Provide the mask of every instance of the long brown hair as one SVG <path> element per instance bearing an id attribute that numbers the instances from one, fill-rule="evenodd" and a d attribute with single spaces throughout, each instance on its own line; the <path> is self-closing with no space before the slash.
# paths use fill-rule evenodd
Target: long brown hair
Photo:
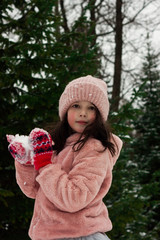
<path id="1" fill-rule="evenodd" d="M 96 109 L 96 118 L 94 122 L 92 124 L 88 125 L 80 135 L 79 139 L 74 143 L 73 148 L 74 151 L 79 151 L 84 145 L 90 137 L 94 138 L 100 141 L 104 147 L 104 151 L 108 148 L 112 156 L 114 156 L 115 155 L 117 146 L 111 133 L 110 127 L 108 123 L 104 123 L 100 114 L 97 108 Z M 74 133 L 70 126 L 69 126 L 67 118 L 67 112 L 64 118 L 61 122 L 58 123 L 58 124 L 51 134 L 53 140 L 55 144 L 53 147 L 57 155 L 62 151 L 65 145 L 66 141 L 67 138 Z M 113 141 L 110 140 L 112 139 Z"/>

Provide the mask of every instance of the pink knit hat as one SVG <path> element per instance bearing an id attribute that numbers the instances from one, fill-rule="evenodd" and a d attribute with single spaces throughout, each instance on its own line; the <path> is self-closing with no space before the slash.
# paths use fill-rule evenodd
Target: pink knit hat
<path id="1" fill-rule="evenodd" d="M 107 91 L 107 87 L 106 83 L 102 80 L 89 75 L 87 76 L 78 78 L 70 82 L 66 87 L 60 98 L 59 103 L 59 115 L 61 120 L 63 119 L 70 105 L 77 101 L 88 101 L 93 103 L 98 109 L 104 121 L 106 121 L 108 116 L 109 110 L 109 104 Z"/>

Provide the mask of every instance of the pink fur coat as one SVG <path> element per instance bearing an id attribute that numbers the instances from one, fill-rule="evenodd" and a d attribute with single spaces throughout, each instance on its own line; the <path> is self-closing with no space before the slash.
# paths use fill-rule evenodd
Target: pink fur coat
<path id="1" fill-rule="evenodd" d="M 122 142 L 115 134 L 114 137 L 119 149 L 115 157 L 112 157 L 109 151 L 100 152 L 103 148 L 99 140 L 94 139 L 90 139 L 80 151 L 76 152 L 72 150 L 73 143 L 79 138 L 79 134 L 74 134 L 68 138 L 64 149 L 56 156 L 53 155 L 53 163 L 41 168 L 39 172 L 35 170 L 32 165 L 23 165 L 15 161 L 17 182 L 24 194 L 29 197 L 35 199 L 34 211 L 29 231 L 30 239 L 37 240 L 52 240 L 62 238 L 72 238 L 89 235 L 98 232 L 106 232 L 112 229 L 112 224 L 109 218 L 107 209 L 102 200 L 107 193 L 111 185 L 112 179 L 112 169 L 119 155 L 122 146 Z"/>

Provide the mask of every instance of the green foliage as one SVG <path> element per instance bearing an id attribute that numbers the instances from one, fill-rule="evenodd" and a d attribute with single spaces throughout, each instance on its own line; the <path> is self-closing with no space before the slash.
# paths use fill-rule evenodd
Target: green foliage
<path id="1" fill-rule="evenodd" d="M 5 189 L 1 189 L 0 187 L 0 200 L 1 204 L 6 205 L 4 206 L 8 206 L 8 204 L 6 200 L 7 197 L 13 197 L 14 196 L 13 192 Z"/>
<path id="2" fill-rule="evenodd" d="M 142 239 L 159 239 L 160 235 L 160 231 L 158 227 L 160 220 L 158 213 L 160 209 L 159 201 L 160 197 L 160 153 L 160 127 L 159 123 L 160 115 L 160 97 L 160 76 L 157 65 L 157 57 L 152 50 L 148 44 L 148 53 L 146 57 L 146 60 L 143 66 L 143 75 L 140 81 L 145 83 L 143 90 L 141 94 L 141 102 L 140 106 L 142 114 L 135 122 L 135 126 L 137 130 L 137 135 L 133 145 L 134 149 L 135 161 L 137 162 L 139 171 L 138 170 L 139 182 L 141 188 L 139 192 L 139 196 L 144 204 L 144 206 L 139 213 L 139 216 L 144 215 L 147 217 L 143 223 L 144 225 L 144 231 L 145 235 Z"/>
<path id="3" fill-rule="evenodd" d="M 49 122 L 56 122 L 58 118 L 58 99 L 66 84 L 74 78 L 87 74 L 98 75 L 100 70 L 99 49 L 94 43 L 96 38 L 91 34 L 93 25 L 85 16 L 85 12 L 92 7 L 89 3 L 82 16 L 74 22 L 70 29 L 65 30 L 62 16 L 56 10 L 57 1 L 52 0 L 46 1 L 39 0 L 29 1 L 8 1 L 1 2 L 0 7 L 1 14 L 0 23 L 1 34 L 0 39 L 0 103 L 1 107 L 0 134 L 2 144 L 0 146 L 1 155 L 0 170 L 0 239 L 28 239 L 27 232 L 32 214 L 33 206 L 33 201 L 23 195 L 16 184 L 13 160 L 7 149 L 6 134 L 28 134 L 35 127 L 43 127 Z M 117 113 L 112 112 L 109 119 L 116 134 L 122 138 L 124 146 L 113 172 L 114 177 L 111 190 L 104 200 L 109 209 L 110 216 L 114 226 L 113 230 L 108 234 L 111 238 L 120 240 L 159 239 L 160 220 L 158 213 L 160 209 L 159 199 L 160 193 L 159 147 L 160 127 L 159 123 L 160 115 L 160 84 L 159 73 L 156 69 L 156 56 L 149 51 L 147 56 L 138 86 L 134 89 L 131 100 L 123 105 Z M 133 107 L 135 103 L 137 107 Z"/>
<path id="4" fill-rule="evenodd" d="M 159 72 L 157 69 L 157 57 L 149 47 L 148 49 L 148 53 L 145 60 L 137 89 L 134 89 L 132 98 L 130 103 L 128 103 L 120 108 L 120 113 L 112 115 L 115 117 L 115 130 L 123 137 L 124 145 L 120 157 L 115 166 L 113 173 L 114 177 L 112 187 L 105 199 L 106 204 L 109 205 L 109 211 L 114 227 L 112 231 L 107 235 L 114 239 L 136 240 L 143 239 L 148 240 L 159 239 L 160 235 L 159 226 L 160 219 L 158 213 L 160 209 L 159 198 L 160 200 L 160 143 L 160 127 L 159 123 L 160 115 L 160 77 Z M 126 139 L 125 136 L 128 131 L 130 138 Z M 138 106 L 135 112 L 132 104 Z"/>
<path id="5" fill-rule="evenodd" d="M 8 145 L 5 135 L 18 133 L 28 135 L 31 130 L 35 127 L 45 127 L 48 122 L 56 122 L 58 119 L 58 103 L 59 97 L 67 83 L 74 78 L 89 74 L 93 75 L 97 75 L 100 64 L 98 51 L 98 46 L 92 44 L 95 37 L 90 34 L 90 21 L 86 19 L 85 14 L 75 21 L 68 31 L 64 31 L 63 19 L 56 9 L 57 5 L 57 1 L 53 0 L 45 1 L 40 0 L 28 1 L 8 1 L 1 2 L 0 7 L 1 16 L 0 21 L 1 36 L 0 34 L 0 64 L 1 68 L 0 75 L 0 113 L 1 117 L 0 122 L 0 134 L 1 142 L 0 149 L 1 153 L 0 172 L 0 207 L 1 212 L 0 223 L 0 238 L 4 239 L 9 239 L 13 232 L 22 232 L 28 229 L 33 207 L 32 201 L 23 196 L 15 181 L 14 170 L 14 162 L 7 149 Z"/>

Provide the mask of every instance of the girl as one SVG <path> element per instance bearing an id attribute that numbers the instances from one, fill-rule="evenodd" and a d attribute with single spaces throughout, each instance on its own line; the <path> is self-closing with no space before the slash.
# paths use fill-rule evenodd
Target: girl
<path id="1" fill-rule="evenodd" d="M 16 175 L 17 182 L 24 194 L 31 198 L 35 199 L 34 211 L 29 231 L 29 236 L 34 240 L 74 239 L 93 240 L 91 239 L 107 240 L 108 238 L 104 233 L 112 229 L 112 224 L 109 218 L 107 209 L 103 201 L 104 196 L 106 195 L 111 185 L 112 177 L 112 169 L 119 155 L 122 146 L 122 142 L 117 136 L 113 135 L 105 125 L 108 116 L 109 106 L 106 82 L 88 75 L 71 81 L 66 87 L 59 100 L 59 109 L 60 123 L 54 131 L 52 138 L 45 130 L 37 128 L 31 131 L 29 137 L 25 137 L 25 143 L 28 142 L 28 147 L 24 142 L 22 137 L 7 136 L 8 141 L 10 142 L 9 149 L 12 155 L 15 159 Z"/>

